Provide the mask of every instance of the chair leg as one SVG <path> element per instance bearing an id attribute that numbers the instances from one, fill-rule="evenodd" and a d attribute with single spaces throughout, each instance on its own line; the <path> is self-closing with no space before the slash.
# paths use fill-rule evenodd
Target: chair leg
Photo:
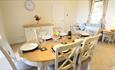
<path id="1" fill-rule="evenodd" d="M 81 63 L 79 63 L 76 67 L 77 70 L 81 70 Z"/>
<path id="2" fill-rule="evenodd" d="M 91 70 L 90 69 L 91 65 L 90 67 L 90 62 L 88 62 L 88 66 L 87 70 Z"/>
<path id="3" fill-rule="evenodd" d="M 39 66 L 37 69 L 38 70 L 40 70 Z"/>

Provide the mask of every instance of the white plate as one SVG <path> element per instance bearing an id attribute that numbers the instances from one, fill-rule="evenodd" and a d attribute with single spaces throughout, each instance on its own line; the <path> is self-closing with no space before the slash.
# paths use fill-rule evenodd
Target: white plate
<path id="1" fill-rule="evenodd" d="M 23 44 L 20 48 L 20 50 L 25 51 L 29 51 L 34 49 L 38 47 L 38 44 L 36 43 L 27 43 Z"/>
<path id="2" fill-rule="evenodd" d="M 53 37 L 49 36 L 42 36 L 42 39 L 46 40 L 47 39 L 51 39 Z"/>
<path id="3" fill-rule="evenodd" d="M 86 32 L 82 32 L 81 35 L 87 36 L 90 35 L 90 34 Z"/>
<path id="4" fill-rule="evenodd" d="M 66 34 L 68 33 L 63 33 L 65 32 L 59 34 L 62 36 L 68 35 Z"/>

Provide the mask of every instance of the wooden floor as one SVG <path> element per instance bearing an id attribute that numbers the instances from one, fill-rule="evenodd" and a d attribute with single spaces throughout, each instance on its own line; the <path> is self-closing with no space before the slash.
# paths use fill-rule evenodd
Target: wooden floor
<path id="1" fill-rule="evenodd" d="M 97 46 L 94 50 L 93 55 L 91 61 L 91 69 L 89 70 L 115 70 L 115 44 L 111 44 L 103 43 L 99 42 Z M 18 48 L 19 48 L 21 44 L 17 45 L 12 46 L 12 47 L 15 52 L 17 49 Z"/>

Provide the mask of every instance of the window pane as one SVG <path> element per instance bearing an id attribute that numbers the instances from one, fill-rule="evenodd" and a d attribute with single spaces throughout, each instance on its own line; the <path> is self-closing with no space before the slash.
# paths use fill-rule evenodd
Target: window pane
<path id="1" fill-rule="evenodd" d="M 101 2 L 95 2 L 93 7 L 92 16 L 91 14 L 91 19 L 90 23 L 94 24 L 95 23 L 99 23 L 99 22 L 102 17 L 103 11 L 103 1 L 99 1 Z"/>

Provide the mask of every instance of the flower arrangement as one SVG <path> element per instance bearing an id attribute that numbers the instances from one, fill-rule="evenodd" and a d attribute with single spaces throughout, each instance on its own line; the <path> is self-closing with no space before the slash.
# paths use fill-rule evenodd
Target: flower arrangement
<path id="1" fill-rule="evenodd" d="M 54 37 L 55 36 L 59 37 L 60 36 L 60 32 L 58 31 L 54 33 Z"/>
<path id="2" fill-rule="evenodd" d="M 57 39 L 60 37 L 60 32 L 58 30 L 56 33 L 55 31 L 52 37 L 55 41 Z"/>

